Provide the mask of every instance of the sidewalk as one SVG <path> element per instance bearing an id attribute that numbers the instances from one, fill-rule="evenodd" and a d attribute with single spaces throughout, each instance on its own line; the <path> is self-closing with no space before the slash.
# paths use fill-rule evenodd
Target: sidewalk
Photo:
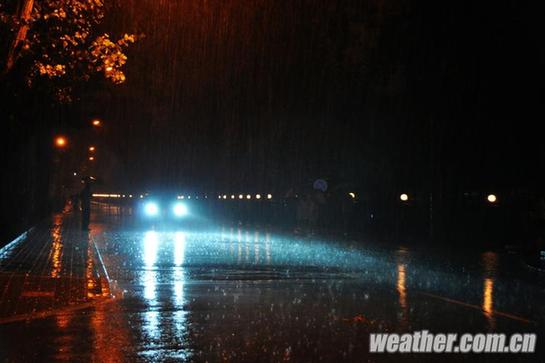
<path id="1" fill-rule="evenodd" d="M 28 319 L 48 315 L 59 309 L 73 307 L 90 302 L 95 299 L 109 296 L 108 279 L 93 241 L 94 231 L 80 231 L 79 214 L 64 212 L 55 215 L 48 221 L 34 227 L 0 250 L 0 323 Z"/>

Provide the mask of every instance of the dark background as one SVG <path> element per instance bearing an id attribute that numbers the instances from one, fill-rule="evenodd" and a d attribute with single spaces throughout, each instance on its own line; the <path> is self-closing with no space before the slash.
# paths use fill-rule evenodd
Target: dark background
<path id="1" fill-rule="evenodd" d="M 542 193 L 545 155 L 541 126 L 543 118 L 544 12 L 535 4 L 514 1 L 484 2 L 345 1 L 204 1 L 128 0 L 111 7 L 103 27 L 105 31 L 146 34 L 128 53 L 127 82 L 119 87 L 93 81 L 78 88 L 79 99 L 71 105 L 55 105 L 32 90 L 14 92 L 16 81 L 3 86 L 2 116 L 9 115 L 2 145 L 6 157 L 2 189 L 2 223 L 9 236 L 46 213 L 50 205 L 47 197 L 54 170 L 51 137 L 58 132 L 86 136 L 89 120 L 98 116 L 105 124 L 101 134 L 88 137 L 100 139 L 99 170 L 103 189 L 135 191 L 167 187 L 202 192 L 235 193 L 253 191 L 283 195 L 290 189 L 304 190 L 317 178 L 326 178 L 333 184 L 349 183 L 357 188 L 362 198 L 398 195 L 399 190 L 434 197 L 440 211 L 454 196 L 464 192 Z"/>

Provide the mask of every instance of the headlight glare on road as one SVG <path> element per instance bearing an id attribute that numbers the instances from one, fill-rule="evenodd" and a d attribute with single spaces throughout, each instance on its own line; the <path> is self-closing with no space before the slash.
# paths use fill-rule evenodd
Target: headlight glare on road
<path id="1" fill-rule="evenodd" d="M 188 209 L 186 205 L 182 203 L 178 202 L 179 203 L 175 203 L 173 207 L 173 212 L 176 217 L 183 217 L 187 215 L 188 213 Z"/>
<path id="2" fill-rule="evenodd" d="M 157 203 L 153 202 L 147 202 L 144 207 L 144 211 L 146 215 L 151 217 L 156 216 L 159 214 L 159 207 Z"/>

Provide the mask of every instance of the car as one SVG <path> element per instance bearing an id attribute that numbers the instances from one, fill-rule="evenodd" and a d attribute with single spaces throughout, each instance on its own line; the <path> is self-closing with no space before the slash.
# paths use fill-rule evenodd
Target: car
<path id="1" fill-rule="evenodd" d="M 145 198 L 141 199 L 138 208 L 138 214 L 142 219 L 153 222 L 174 221 L 178 221 L 186 219 L 189 217 L 189 208 L 187 203 L 182 200 L 178 199 L 177 195 L 173 195 L 168 193 L 166 194 L 148 194 Z"/>

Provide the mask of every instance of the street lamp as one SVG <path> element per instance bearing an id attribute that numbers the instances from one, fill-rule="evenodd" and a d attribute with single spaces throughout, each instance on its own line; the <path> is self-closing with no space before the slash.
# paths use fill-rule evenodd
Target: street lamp
<path id="1" fill-rule="evenodd" d="M 90 146 L 89 149 L 90 152 L 94 152 L 95 151 L 95 147 L 94 146 Z"/>
<path id="2" fill-rule="evenodd" d="M 92 125 L 95 127 L 100 127 L 102 124 L 101 120 L 97 119 L 95 119 L 92 121 Z"/>
<path id="3" fill-rule="evenodd" d="M 91 156 L 87 159 L 90 161 L 94 161 L 96 159 L 92 156 Z"/>
<path id="4" fill-rule="evenodd" d="M 67 139 L 63 136 L 57 136 L 55 139 L 55 146 L 58 148 L 62 148 L 66 147 L 67 143 Z"/>
<path id="5" fill-rule="evenodd" d="M 497 198 L 496 195 L 492 194 L 489 194 L 487 197 L 487 201 L 492 204 L 497 202 Z"/>
<path id="6" fill-rule="evenodd" d="M 400 195 L 400 200 L 404 202 L 405 202 L 409 200 L 409 196 L 406 194 L 404 193 Z"/>

